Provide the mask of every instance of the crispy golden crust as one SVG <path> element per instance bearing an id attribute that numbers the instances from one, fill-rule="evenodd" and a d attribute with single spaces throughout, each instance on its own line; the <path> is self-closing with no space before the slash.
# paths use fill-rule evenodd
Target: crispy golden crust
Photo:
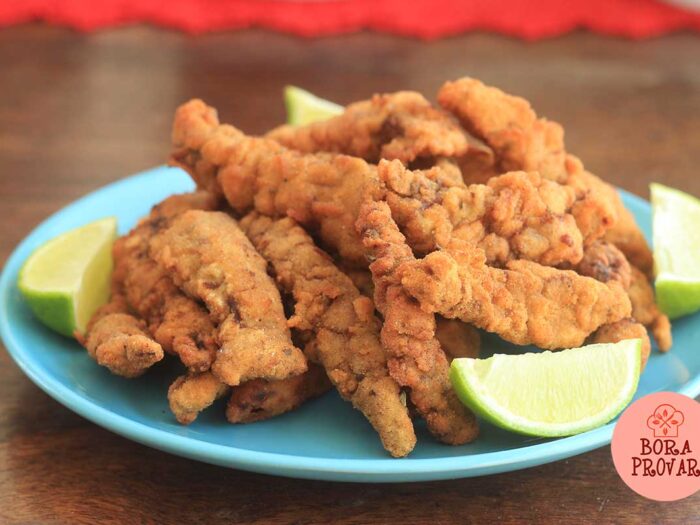
<path id="1" fill-rule="evenodd" d="M 354 230 L 354 224 L 363 196 L 369 192 L 374 199 L 386 198 L 399 225 L 408 237 L 409 244 L 425 254 L 437 245 L 443 245 L 453 232 L 482 244 L 491 258 L 499 263 L 516 256 L 534 259 L 547 264 L 575 263 L 581 258 L 581 235 L 569 210 L 574 200 L 574 193 L 534 174 L 510 174 L 491 180 L 488 186 L 465 187 L 450 171 L 437 167 L 427 170 L 408 170 L 399 162 L 381 161 L 378 168 L 358 158 L 341 155 L 319 154 L 301 154 L 284 148 L 272 140 L 233 135 L 208 121 L 198 127 L 209 127 L 209 137 L 199 146 L 198 155 L 217 168 L 217 179 L 231 206 L 240 214 L 254 209 L 267 216 L 290 216 L 305 227 L 315 231 L 326 245 L 333 247 L 348 264 L 366 267 L 365 252 Z M 195 101 L 181 107 L 175 122 L 175 129 L 196 119 L 196 114 L 205 110 Z M 196 174 L 197 164 L 186 166 L 197 181 L 207 175 Z M 190 148 L 188 144 L 175 144 L 177 150 Z M 175 131 L 175 136 L 186 135 Z"/>
<path id="2" fill-rule="evenodd" d="M 168 399 L 170 408 L 179 423 L 186 425 L 192 423 L 200 412 L 212 405 L 216 399 L 220 398 L 228 392 L 229 387 L 223 383 L 209 371 L 201 373 L 194 373 L 179 377 L 171 385 L 168 390 Z"/>
<path id="3" fill-rule="evenodd" d="M 642 356 L 641 368 L 643 370 L 648 360 L 651 350 L 651 345 L 646 328 L 640 323 L 630 318 L 626 318 L 614 323 L 604 325 L 597 330 L 589 339 L 589 343 L 616 343 L 623 340 L 630 339 L 641 339 L 642 343 L 641 358 Z"/>
<path id="4" fill-rule="evenodd" d="M 218 166 L 212 158 L 201 153 L 211 133 L 212 127 L 217 127 L 217 132 L 220 138 L 227 138 L 232 140 L 243 134 L 231 126 L 219 125 L 218 116 L 216 110 L 198 99 L 192 99 L 186 104 L 182 105 L 176 110 L 175 121 L 172 131 L 172 142 L 175 147 L 170 158 L 170 164 L 187 170 L 193 178 L 199 188 L 215 194 L 221 194 L 221 187 L 217 180 Z"/>
<path id="5" fill-rule="evenodd" d="M 603 238 L 611 230 L 615 228 L 620 220 L 621 210 L 625 209 L 615 188 L 597 176 L 585 170 L 580 160 L 575 156 L 567 154 L 565 164 L 568 176 L 565 185 L 574 189 L 576 196 L 576 201 L 572 207 L 572 212 L 583 235 L 585 244 L 590 244 L 596 240 Z"/>
<path id="6" fill-rule="evenodd" d="M 354 221 L 367 185 L 379 190 L 375 169 L 360 158 L 324 154 L 308 155 L 288 150 L 274 140 L 244 136 L 230 132 L 230 127 L 211 120 L 212 110 L 198 100 L 193 100 L 178 108 L 173 126 L 174 147 L 171 162 L 186 169 L 197 183 L 205 187 L 216 185 L 218 191 L 223 193 L 232 208 L 241 215 L 254 209 L 268 216 L 290 216 L 306 227 L 316 231 L 324 242 L 337 250 L 342 258 L 357 266 L 365 266 L 363 249 L 354 231 Z M 191 127 L 197 131 L 190 133 L 186 129 Z"/>
<path id="7" fill-rule="evenodd" d="M 507 341 L 520 345 L 533 344 L 546 349 L 554 349 L 580 346 L 588 335 L 602 325 L 630 316 L 631 308 L 625 289 L 615 281 L 605 284 L 569 271 L 554 269 L 523 260 L 510 261 L 504 270 L 488 267 L 484 264 L 484 255 L 467 244 L 455 242 L 445 251 L 433 252 L 421 260 L 405 264 L 401 269 L 401 282 L 407 292 L 418 301 L 425 312 L 439 313 L 449 318 L 458 318 L 477 327 L 497 334 Z"/>
<path id="8" fill-rule="evenodd" d="M 436 156 L 459 157 L 467 151 L 468 143 L 464 132 L 450 115 L 436 108 L 419 93 L 408 91 L 402 91 L 398 93 L 375 95 L 369 100 L 357 102 L 348 106 L 341 115 L 305 126 L 282 126 L 271 131 L 267 136 L 289 148 L 308 153 L 313 153 L 321 151 L 342 153 L 362 158 L 374 163 L 381 159 L 396 159 L 406 163 L 420 157 Z"/>
<path id="9" fill-rule="evenodd" d="M 425 159 L 428 163 L 424 166 L 419 166 L 414 163 L 410 165 L 411 169 L 417 169 L 428 170 L 433 167 L 438 168 L 440 174 L 437 180 L 446 187 L 457 186 L 465 186 L 465 183 L 459 163 L 455 159 L 443 157 Z"/>
<path id="10" fill-rule="evenodd" d="M 270 381 L 262 379 L 251 380 L 232 388 L 221 382 L 212 372 L 200 373 L 192 373 L 178 378 L 169 388 L 168 397 L 171 410 L 181 424 L 190 424 L 204 410 L 213 404 L 215 400 L 223 396 L 231 390 L 231 394 L 226 409 L 227 420 L 232 423 L 248 423 L 268 419 L 295 409 L 308 400 L 321 395 L 331 388 L 331 384 L 323 368 L 313 363 L 308 363 L 308 370 L 302 374 L 279 380 Z"/>
<path id="11" fill-rule="evenodd" d="M 572 209 L 572 213 L 587 244 L 601 237 L 617 220 L 616 210 L 609 199 L 607 185 L 591 174 L 584 173 L 579 161 L 574 162 L 567 155 L 564 145 L 564 135 L 562 127 L 557 123 L 537 117 L 527 101 L 521 98 L 509 95 L 496 88 L 487 86 L 477 80 L 466 77 L 453 82 L 448 82 L 439 90 L 438 101 L 443 107 L 454 114 L 466 128 L 490 147 L 496 155 L 496 164 L 500 172 L 521 170 L 538 172 L 545 178 L 575 189 L 577 201 Z"/>
<path id="12" fill-rule="evenodd" d="M 566 212 L 574 202 L 574 193 L 535 174 L 510 174 L 492 181 L 490 186 L 475 186 L 466 190 L 457 162 L 440 156 L 435 162 L 436 169 L 421 171 L 407 171 L 400 162 L 379 162 L 379 177 L 389 190 L 387 197 L 396 221 L 400 224 L 412 247 L 420 253 L 427 253 L 446 240 L 439 238 L 442 233 L 454 230 L 484 244 L 495 262 L 500 264 L 513 257 L 539 261 L 550 266 L 567 262 L 574 264 L 582 257 L 581 235 L 572 216 Z M 366 146 L 358 153 L 356 144 L 368 135 L 346 127 L 345 121 L 357 123 L 357 114 L 367 115 L 366 102 L 355 111 L 350 109 L 341 117 L 299 128 L 285 126 L 267 136 L 279 139 L 285 145 L 309 153 L 331 151 L 368 158 Z M 485 182 L 484 170 L 495 175 L 493 150 L 477 139 L 468 136 L 470 146 L 466 153 L 455 153 L 468 177 Z M 448 153 L 433 149 L 428 152 L 433 156 Z M 338 133 L 341 126 L 347 129 L 347 133 Z M 383 159 L 393 158 L 382 154 Z"/>
<path id="13" fill-rule="evenodd" d="M 128 307 L 123 297 L 115 294 L 110 301 L 96 312 L 90 321 L 85 336 L 78 336 L 79 342 L 85 347 L 91 357 L 96 360 L 98 364 L 107 368 L 114 374 L 129 378 L 140 376 L 154 364 L 162 359 L 164 354 L 160 345 L 152 339 L 146 331 L 145 323 L 128 313 Z"/>
<path id="14" fill-rule="evenodd" d="M 369 298 L 361 295 L 350 279 L 337 268 L 330 257 L 316 247 L 310 237 L 290 218 L 275 220 L 253 213 L 244 218 L 240 223 L 258 251 L 271 263 L 278 282 L 285 291 L 292 294 L 295 300 L 294 314 L 288 322 L 291 328 L 313 333 L 315 352 L 329 378 L 342 397 L 363 413 L 378 433 L 385 448 L 395 457 L 405 456 L 413 449 L 416 439 L 406 407 L 401 403 L 399 386 L 389 375 L 385 356 L 379 338 L 379 322 L 374 316 L 374 306 Z"/>
<path id="15" fill-rule="evenodd" d="M 400 225 L 412 248 L 419 254 L 425 254 L 449 243 L 452 238 L 459 238 L 483 249 L 489 262 L 501 265 L 511 259 L 522 258 L 548 265 L 575 264 L 582 258 L 583 243 L 581 234 L 572 215 L 568 213 L 575 199 L 573 191 L 556 183 L 543 179 L 536 173 L 514 172 L 491 178 L 486 185 L 447 185 L 440 178 L 441 170 L 407 171 L 400 163 L 381 161 L 378 167 L 379 178 L 387 189 L 386 198 L 396 222 Z"/>
<path id="16" fill-rule="evenodd" d="M 438 103 L 457 117 L 467 130 L 485 142 L 496 154 L 501 172 L 522 170 L 539 172 L 548 179 L 564 182 L 566 178 L 564 163 L 565 152 L 563 137 L 563 130 L 559 124 L 543 119 L 538 119 L 527 100 L 509 95 L 497 88 L 487 86 L 475 79 L 465 77 L 452 82 L 446 82 L 438 92 Z"/>
<path id="17" fill-rule="evenodd" d="M 659 349 L 663 352 L 668 351 L 672 345 L 672 341 L 671 324 L 667 316 L 660 311 L 655 302 L 654 291 L 645 273 L 633 265 L 631 269 L 631 284 L 628 292 L 632 306 L 632 317 L 650 329 Z"/>
<path id="18" fill-rule="evenodd" d="M 409 388 L 410 399 L 418 412 L 426 420 L 429 431 L 438 439 L 449 444 L 461 444 L 474 440 L 479 432 L 475 418 L 459 401 L 450 383 L 448 361 L 435 336 L 435 315 L 424 312 L 415 301 L 406 295 L 395 274 L 397 266 L 404 261 L 412 259 L 412 254 L 393 220 L 389 208 L 385 203 L 368 200 L 361 210 L 357 226 L 365 244 L 374 261 L 370 266 L 375 284 L 375 300 L 378 308 L 385 318 L 380 337 L 387 353 L 390 375 L 401 385 Z"/>
<path id="19" fill-rule="evenodd" d="M 436 337 L 445 353 L 449 359 L 464 357 L 479 358 L 481 339 L 478 329 L 458 320 L 444 318 L 436 315 Z M 374 297 L 374 284 L 372 280 L 372 275 L 368 270 L 346 269 L 342 265 L 338 266 L 352 281 L 361 294 L 367 297 Z"/>
<path id="20" fill-rule="evenodd" d="M 337 236 L 336 244 L 349 246 L 341 255 L 352 260 L 362 260 L 362 253 L 353 252 L 354 230 L 346 225 L 345 207 L 352 208 L 352 196 L 359 191 L 361 196 L 366 180 L 367 164 L 362 160 L 348 157 L 306 156 L 288 150 L 274 140 L 244 136 L 239 132 L 232 132 L 233 127 L 220 124 L 216 118 L 211 118 L 216 112 L 199 100 L 192 100 L 177 109 L 173 127 L 173 140 L 174 150 L 171 161 L 188 171 L 199 185 L 216 185 L 218 191 L 223 192 L 232 208 L 241 215 L 254 208 L 267 215 L 291 216 L 308 226 L 318 226 L 329 242 Z"/>
<path id="21" fill-rule="evenodd" d="M 187 294 L 204 302 L 218 328 L 219 352 L 211 370 L 221 381 L 232 386 L 251 379 L 283 379 L 306 371 L 306 361 L 301 351 L 292 344 L 279 292 L 266 272 L 266 262 L 257 253 L 233 219 L 224 213 L 192 210 L 176 216 L 168 228 L 154 237 L 151 242 L 150 255 Z"/>
<path id="22" fill-rule="evenodd" d="M 606 283 L 614 280 L 619 282 L 624 289 L 629 289 L 631 278 L 631 268 L 629 263 L 623 253 L 613 244 L 603 241 L 596 241 L 585 249 L 583 258 L 575 269 L 581 275 L 591 277 L 601 282 Z"/>
<path id="23" fill-rule="evenodd" d="M 164 270 L 148 257 L 150 240 L 157 232 L 167 226 L 168 220 L 179 213 L 191 209 L 217 209 L 220 200 L 212 194 L 204 192 L 195 193 L 172 196 L 153 208 L 149 216 L 143 220 L 127 235 L 117 240 L 114 247 L 117 263 L 114 274 L 122 280 L 123 290 L 129 304 L 146 322 L 154 338 L 167 352 L 176 354 L 191 372 L 203 372 L 211 366 L 216 354 L 215 328 L 204 308 L 181 292 Z"/>
<path id="24" fill-rule="evenodd" d="M 297 408 L 305 402 L 321 395 L 331 389 L 331 384 L 323 367 L 310 362 L 306 373 L 282 380 L 268 381 L 259 379 L 250 381 L 233 388 L 226 409 L 226 417 L 230 423 L 249 423 L 269 419 L 293 410 Z"/>

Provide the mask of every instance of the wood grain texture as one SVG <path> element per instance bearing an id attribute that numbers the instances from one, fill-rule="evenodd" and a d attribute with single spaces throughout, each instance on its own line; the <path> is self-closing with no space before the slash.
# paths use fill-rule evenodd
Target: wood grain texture
<path id="1" fill-rule="evenodd" d="M 443 80 L 469 74 L 529 98 L 540 113 L 565 125 L 569 149 L 583 158 L 589 169 L 645 197 L 649 181 L 657 180 L 700 195 L 700 39 L 686 34 L 636 43 L 582 34 L 532 44 L 501 37 L 477 34 L 430 43 L 366 34 L 312 41 L 255 31 L 197 37 L 138 27 L 87 35 L 35 25 L 0 31 L 0 199 L 2 206 L 1 265 L 14 247 L 40 220 L 81 195 L 127 175 L 163 162 L 168 150 L 170 121 L 175 105 L 195 95 L 220 108 L 221 117 L 254 134 L 283 121 L 284 111 L 280 94 L 285 83 L 297 84 L 344 104 L 382 90 L 417 89 L 432 97 Z M 627 489 L 617 476 L 606 448 L 558 463 L 509 474 L 473 479 L 429 483 L 376 485 L 341 484 L 282 479 L 204 465 L 148 449 L 96 427 L 50 399 L 24 377 L 5 352 L 0 352 L 0 523 L 348 523 L 438 523 L 503 522 L 698 523 L 700 494 L 680 502 L 661 504 L 645 500 Z"/>

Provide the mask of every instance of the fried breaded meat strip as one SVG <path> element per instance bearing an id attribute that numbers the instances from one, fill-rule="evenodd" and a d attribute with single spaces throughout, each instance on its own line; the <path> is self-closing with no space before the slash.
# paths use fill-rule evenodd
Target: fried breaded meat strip
<path id="1" fill-rule="evenodd" d="M 221 382 L 212 372 L 198 373 L 191 373 L 177 378 L 168 391 L 168 398 L 171 410 L 181 424 L 188 424 L 194 421 L 200 412 L 207 408 L 231 390 L 226 410 L 227 419 L 232 423 L 248 423 L 272 418 L 295 409 L 308 400 L 319 396 L 329 390 L 332 386 L 323 368 L 310 361 L 306 372 L 280 380 L 253 379 L 232 388 Z"/>
<path id="2" fill-rule="evenodd" d="M 114 275 L 122 275 L 124 292 L 131 307 L 147 322 L 150 331 L 166 352 L 176 354 L 189 371 L 187 375 L 178 377 L 168 390 L 170 408 L 178 421 L 183 424 L 190 424 L 200 412 L 211 404 L 228 389 L 210 374 L 203 373 L 210 368 L 217 352 L 216 329 L 205 308 L 182 292 L 164 270 L 149 257 L 149 244 L 155 234 L 168 226 L 169 220 L 178 214 L 191 209 L 212 210 L 219 208 L 221 199 L 210 192 L 200 191 L 192 193 L 171 196 L 153 208 L 150 214 L 125 236 L 117 240 L 114 249 L 120 256 Z"/>
<path id="3" fill-rule="evenodd" d="M 509 261 L 503 269 L 487 267 L 483 253 L 466 243 L 455 241 L 445 250 L 431 253 L 423 259 L 406 262 L 401 269 L 401 283 L 409 294 L 417 300 L 424 311 L 462 320 L 487 331 L 497 334 L 507 341 L 520 345 L 533 344 L 545 349 L 556 349 L 580 346 L 591 333 L 601 326 L 631 316 L 631 305 L 626 291 L 618 281 L 603 283 L 568 270 L 559 270 L 523 260 Z"/>
<path id="4" fill-rule="evenodd" d="M 472 238 L 476 237 L 488 247 L 487 254 L 492 255 L 494 261 L 501 264 L 510 258 L 524 258 L 550 265 L 577 262 L 581 257 L 581 235 L 572 216 L 565 212 L 573 205 L 575 198 L 572 188 L 564 188 L 553 182 L 544 180 L 536 173 L 515 173 L 493 180 L 490 187 L 479 185 L 465 189 L 460 166 L 478 182 L 488 183 L 483 172 L 496 175 L 491 167 L 494 162 L 493 151 L 476 138 L 468 137 L 469 147 L 450 154 L 459 159 L 459 164 L 446 157 L 438 157 L 436 164 L 439 169 L 410 172 L 399 162 L 379 162 L 379 177 L 390 191 L 387 196 L 395 218 L 410 241 L 412 248 L 425 254 L 447 241 L 436 237 L 453 230 Z M 308 153 L 331 151 L 379 161 L 379 157 L 369 156 L 355 147 L 356 141 L 368 134 L 355 129 L 339 135 L 348 140 L 338 140 L 338 128 L 359 121 L 357 114 L 367 115 L 367 110 L 361 110 L 369 103 L 360 103 L 356 111 L 352 106 L 340 117 L 302 127 L 285 126 L 267 135 L 287 146 Z M 454 123 L 442 115 L 443 136 L 449 136 Z M 434 147 L 428 152 L 434 156 L 451 155 Z M 443 222 L 434 208 L 447 207 Z M 388 96 L 372 99 L 371 107 L 380 105 Z M 393 159 L 392 155 L 382 154 L 381 159 Z M 330 134 L 334 139 L 323 140 Z M 476 175 L 475 170 L 481 171 L 482 175 Z M 416 213 L 424 208 L 426 213 Z M 430 105 L 423 99 L 425 107 Z M 457 176 L 450 176 L 453 170 Z"/>
<path id="5" fill-rule="evenodd" d="M 306 373 L 282 380 L 272 381 L 258 379 L 247 382 L 233 388 L 226 409 L 226 417 L 230 423 L 249 423 L 269 419 L 293 410 L 305 402 L 321 395 L 331 389 L 331 384 L 323 367 L 314 363 L 310 362 Z"/>
<path id="6" fill-rule="evenodd" d="M 216 355 L 215 328 L 205 308 L 185 295 L 174 283 L 169 275 L 148 256 L 149 245 L 153 236 L 167 225 L 169 220 L 177 214 L 190 209 L 212 210 L 217 208 L 220 200 L 210 192 L 199 192 L 171 196 L 153 208 L 150 214 L 125 236 L 118 239 L 114 246 L 116 264 L 115 277 L 122 280 L 124 293 L 130 306 L 145 320 L 154 338 L 167 352 L 176 354 L 187 368 L 194 372 L 202 372 L 209 369 Z"/>
<path id="7" fill-rule="evenodd" d="M 404 239 L 393 220 L 388 204 L 368 199 L 362 208 L 356 225 L 373 261 L 370 267 L 375 285 L 375 303 L 385 319 L 380 336 L 387 353 L 389 369 L 392 377 L 401 385 L 408 388 L 410 399 L 417 411 L 426 421 L 429 431 L 440 441 L 454 445 L 461 444 L 474 440 L 479 432 L 475 416 L 458 400 L 450 382 L 448 361 L 435 336 L 435 316 L 422 310 L 416 302 L 405 293 L 396 273 L 397 268 L 402 262 L 414 258 Z"/>
<path id="8" fill-rule="evenodd" d="M 218 122 L 215 111 L 200 100 L 192 100 L 177 109 L 173 126 L 174 149 L 170 162 L 187 170 L 200 187 L 213 188 L 224 195 L 235 212 L 244 214 L 254 209 L 268 216 L 290 216 L 305 227 L 317 230 L 322 240 L 337 249 L 341 257 L 349 263 L 361 267 L 365 265 L 364 250 L 354 231 L 354 223 L 361 199 L 369 184 L 379 191 L 375 169 L 360 158 L 330 155 L 306 155 L 288 150 L 274 140 L 245 136 Z"/>
<path id="9" fill-rule="evenodd" d="M 374 316 L 374 305 L 370 299 L 361 295 L 350 279 L 337 268 L 330 257 L 316 247 L 310 236 L 290 218 L 275 220 L 253 213 L 240 220 L 240 225 L 261 255 L 271 263 L 278 282 L 286 292 L 292 294 L 295 302 L 293 315 L 288 322 L 290 327 L 313 334 L 315 351 L 330 380 L 343 398 L 351 402 L 355 408 L 362 412 L 378 433 L 386 450 L 395 457 L 404 457 L 415 447 L 416 437 L 406 407 L 401 401 L 399 385 L 389 375 L 385 356 L 379 338 L 379 322 Z"/>
<path id="10" fill-rule="evenodd" d="M 147 332 L 145 323 L 129 313 L 126 301 L 122 295 L 113 293 L 111 300 L 96 311 L 89 323 L 85 335 L 76 334 L 77 339 L 86 349 L 91 357 L 96 360 L 98 364 L 107 368 L 114 374 L 128 378 L 133 378 L 141 375 L 154 364 L 162 359 L 164 354 L 161 345 L 154 341 Z"/>
<path id="11" fill-rule="evenodd" d="M 444 318 L 436 315 L 436 337 L 449 360 L 456 358 L 467 357 L 477 358 L 480 353 L 481 339 L 479 331 L 472 326 L 457 320 Z M 368 270 L 348 269 L 340 265 L 339 268 L 350 278 L 361 294 L 371 298 L 374 297 L 374 284 L 372 280 L 372 275 Z"/>
<path id="12" fill-rule="evenodd" d="M 500 172 L 523 170 L 539 172 L 544 177 L 564 183 L 567 176 L 564 166 L 566 152 L 564 148 L 562 127 L 555 122 L 539 119 L 525 99 L 509 95 L 497 88 L 488 86 L 475 79 L 465 77 L 455 81 L 447 82 L 440 88 L 438 95 L 438 103 L 456 116 L 469 132 L 485 142 L 495 152 Z"/>
<path id="13" fill-rule="evenodd" d="M 617 211 L 614 203 L 610 201 L 606 191 L 600 189 L 609 186 L 593 175 L 583 170 L 579 163 L 571 162 L 564 146 L 564 133 L 560 124 L 538 117 L 525 99 L 509 95 L 499 89 L 485 85 L 477 80 L 466 77 L 443 85 L 438 94 L 439 103 L 458 118 L 465 128 L 487 144 L 495 153 L 500 172 L 521 170 L 538 172 L 543 177 L 575 189 L 577 200 L 571 211 L 587 244 L 601 237 L 617 220 Z"/>
<path id="14" fill-rule="evenodd" d="M 171 165 L 179 166 L 188 171 L 193 178 L 199 188 L 214 194 L 221 194 L 221 187 L 217 180 L 217 173 L 220 165 L 225 159 L 215 157 L 216 151 L 208 151 L 206 157 L 202 151 L 205 143 L 210 137 L 212 128 L 216 128 L 218 135 L 234 140 L 243 134 L 232 126 L 220 125 L 216 110 L 195 99 L 177 108 L 171 139 L 175 148 L 171 154 L 169 161 Z"/>
<path id="15" fill-rule="evenodd" d="M 509 95 L 496 88 L 487 86 L 475 79 L 464 78 L 444 84 L 437 97 L 441 105 L 456 115 L 467 129 L 483 140 L 494 150 L 500 170 L 536 170 L 544 177 L 574 188 L 578 197 L 572 211 L 587 244 L 603 236 L 620 248 L 630 262 L 641 269 L 651 278 L 653 267 L 653 259 L 651 251 L 640 229 L 630 212 L 626 210 L 616 190 L 596 176 L 586 171 L 579 159 L 566 153 L 563 130 L 559 124 L 537 117 L 526 100 Z"/>
<path id="16" fill-rule="evenodd" d="M 180 107 L 176 113 L 173 136 L 186 140 L 190 135 L 180 128 L 190 125 L 198 130 L 210 129 L 208 138 L 199 140 L 206 133 L 198 131 L 196 142 L 176 143 L 172 161 L 188 170 L 197 182 L 215 176 L 230 205 L 240 214 L 252 209 L 269 216 L 289 216 L 306 227 L 318 231 L 320 238 L 350 264 L 366 267 L 365 251 L 352 228 L 365 193 L 377 199 L 386 194 L 400 227 L 404 229 L 410 244 L 420 251 L 432 250 L 454 231 L 483 242 L 495 258 L 532 257 L 545 263 L 577 262 L 581 255 L 581 235 L 567 209 L 572 200 L 571 192 L 541 179 L 535 174 L 512 174 L 490 181 L 488 186 L 473 186 L 467 189 L 439 166 L 428 170 L 409 170 L 398 162 L 380 161 L 379 168 L 355 157 L 326 154 L 303 154 L 283 148 L 275 141 L 232 134 L 227 126 L 217 126 L 210 118 L 210 109 L 202 101 L 194 100 Z M 203 162 L 207 167 L 202 173 L 198 171 Z M 207 187 L 214 184 L 206 180 L 202 184 Z M 188 164 L 188 159 L 202 160 Z"/>
<path id="17" fill-rule="evenodd" d="M 154 236 L 151 242 L 150 255 L 187 294 L 202 301 L 206 306 L 218 328 L 218 340 L 220 347 L 211 371 L 224 383 L 233 386 L 245 381 L 259 378 L 270 379 L 283 379 L 306 371 L 306 361 L 301 351 L 293 345 L 278 290 L 267 273 L 265 260 L 258 254 L 233 219 L 225 213 L 190 210 L 174 218 L 168 228 Z"/>
<path id="18" fill-rule="evenodd" d="M 420 157 L 461 157 L 468 149 L 466 134 L 454 120 L 452 116 L 435 107 L 420 94 L 412 91 L 401 91 L 397 93 L 374 95 L 371 99 L 350 104 L 341 115 L 305 126 L 281 126 L 268 133 L 267 137 L 275 140 L 289 148 L 308 153 L 321 151 L 341 153 L 362 158 L 374 163 L 381 159 L 395 159 L 408 163 Z"/>
<path id="19" fill-rule="evenodd" d="M 187 425 L 193 422 L 200 412 L 212 405 L 215 400 L 226 394 L 229 390 L 229 386 L 223 383 L 210 371 L 199 373 L 194 373 L 178 377 L 170 386 L 168 390 L 168 399 L 170 408 L 179 423 Z"/>

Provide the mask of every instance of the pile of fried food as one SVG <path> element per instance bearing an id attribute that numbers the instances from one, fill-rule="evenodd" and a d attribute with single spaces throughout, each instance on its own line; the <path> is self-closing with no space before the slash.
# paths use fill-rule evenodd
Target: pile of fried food
<path id="1" fill-rule="evenodd" d="M 662 352 L 671 348 L 670 322 L 656 307 L 651 284 L 653 257 L 633 217 L 623 206 L 615 189 L 583 168 L 581 161 L 565 150 L 561 125 L 536 116 L 526 101 L 467 77 L 441 86 L 436 107 L 418 93 L 406 91 L 381 95 L 349 105 L 340 116 L 301 127 L 281 126 L 258 138 L 218 121 L 216 110 L 195 99 L 181 106 L 175 114 L 171 163 L 189 172 L 199 191 L 166 199 L 114 246 L 113 299 L 95 314 L 82 341 L 91 356 L 118 376 L 137 377 L 168 354 L 177 357 L 187 371 L 168 388 L 169 405 L 178 421 L 187 425 L 219 397 L 228 396 L 226 416 L 231 423 L 255 422 L 287 412 L 333 387 L 368 419 L 391 456 L 404 457 L 416 446 L 413 418 L 421 418 L 438 441 L 456 446 L 477 438 L 476 418 L 458 400 L 449 382 L 449 362 L 455 357 L 479 355 L 479 330 L 490 332 L 509 342 L 552 350 L 639 337 L 644 341 L 644 362 L 651 350 L 647 327 Z"/>

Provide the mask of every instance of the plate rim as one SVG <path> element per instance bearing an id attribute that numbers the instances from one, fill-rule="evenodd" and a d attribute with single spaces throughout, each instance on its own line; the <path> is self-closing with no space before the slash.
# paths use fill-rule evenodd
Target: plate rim
<path id="1" fill-rule="evenodd" d="M 101 187 L 72 202 L 46 218 L 21 240 L 6 261 L 0 279 L 0 335 L 10 356 L 28 378 L 52 398 L 74 412 L 100 426 L 136 442 L 181 456 L 223 466 L 283 476 L 340 481 L 384 482 L 448 479 L 494 474 L 540 465 L 584 453 L 609 443 L 615 422 L 585 433 L 517 448 L 476 454 L 438 458 L 385 458 L 379 459 L 319 458 L 253 450 L 213 443 L 159 429 L 121 415 L 99 405 L 53 377 L 45 368 L 31 366 L 34 362 L 15 337 L 9 321 L 7 302 L 16 285 L 13 279 L 31 248 L 33 241 L 49 223 L 58 220 L 85 201 L 113 191 L 118 186 L 137 183 L 138 179 L 151 177 L 168 167 L 159 166 L 124 178 Z M 700 394 L 700 373 L 676 391 L 693 399 Z M 649 203 L 640 197 L 618 188 L 626 204 L 636 208 L 649 208 Z"/>

